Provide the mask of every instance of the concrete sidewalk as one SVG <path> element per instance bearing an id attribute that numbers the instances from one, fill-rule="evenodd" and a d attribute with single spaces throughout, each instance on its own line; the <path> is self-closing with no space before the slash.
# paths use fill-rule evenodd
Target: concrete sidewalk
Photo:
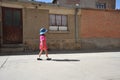
<path id="1" fill-rule="evenodd" d="M 49 56 L 54 59 L 50 61 L 45 60 L 45 55 L 42 55 L 43 60 L 42 61 L 38 61 L 35 59 L 39 56 L 37 55 L 20 55 L 4 56 L 0 56 L 0 80 L 120 80 L 120 52 L 103 52 L 99 53 L 81 53 L 59 54 L 50 54 Z"/>

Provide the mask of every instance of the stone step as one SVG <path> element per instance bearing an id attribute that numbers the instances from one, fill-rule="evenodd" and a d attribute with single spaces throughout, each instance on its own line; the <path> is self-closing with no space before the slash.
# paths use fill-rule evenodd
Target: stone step
<path id="1" fill-rule="evenodd" d="M 24 51 L 24 45 L 22 44 L 4 44 L 2 45 L 1 46 L 1 50 L 2 54 L 4 52 L 19 52 Z"/>
<path id="2" fill-rule="evenodd" d="M 16 48 L 23 47 L 25 45 L 21 44 L 2 44 L 1 47 L 4 48 Z"/>

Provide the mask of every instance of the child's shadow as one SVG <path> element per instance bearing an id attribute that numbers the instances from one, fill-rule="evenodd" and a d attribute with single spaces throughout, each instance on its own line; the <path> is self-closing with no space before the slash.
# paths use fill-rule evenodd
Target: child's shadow
<path id="1" fill-rule="evenodd" d="M 63 62 L 61 61 L 70 62 L 77 62 L 81 60 L 75 59 L 52 59 L 52 61 L 59 61 Z"/>

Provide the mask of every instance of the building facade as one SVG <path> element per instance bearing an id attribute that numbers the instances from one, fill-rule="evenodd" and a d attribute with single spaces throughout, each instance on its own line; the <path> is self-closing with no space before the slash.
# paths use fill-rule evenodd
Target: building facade
<path id="1" fill-rule="evenodd" d="M 75 45 L 75 36 L 74 38 L 75 33 L 73 32 L 75 32 L 74 25 L 75 27 L 74 18 L 74 8 L 59 7 L 54 5 L 45 4 L 30 2 L 10 2 L 5 1 L 0 3 L 1 7 L 0 8 L 0 24 L 1 22 L 0 29 L 0 41 L 1 46 L 3 46 L 7 44 L 9 46 L 14 44 L 20 46 L 18 45 L 23 45 L 24 50 L 38 50 L 39 48 L 39 31 L 41 27 L 46 27 L 44 28 L 48 29 L 48 33 L 46 34 L 47 38 L 47 41 L 49 49 L 60 49 L 58 50 L 67 49 L 74 49 Z M 80 49 L 80 45 L 78 44 L 77 45 Z M 62 13 L 61 11 L 62 9 Z"/>
<path id="2" fill-rule="evenodd" d="M 18 46 L 22 47 L 24 51 L 30 50 L 34 51 L 35 50 L 39 50 L 39 31 L 41 27 L 46 27 L 44 28 L 48 29 L 48 33 L 46 34 L 48 47 L 52 50 L 72 50 L 91 49 L 119 49 L 120 47 L 120 25 L 119 21 L 120 17 L 120 11 L 118 10 L 109 10 L 89 9 L 85 9 L 77 8 L 77 10 L 73 7 L 74 8 L 60 6 L 48 4 L 39 3 L 35 2 L 11 2 L 3 1 L 5 2 L 0 2 L 0 46 L 1 44 L 0 50 L 4 49 L 7 44 L 7 48 L 11 46 L 12 45 L 18 45 L 16 46 L 18 49 Z M 12 46 L 15 49 L 14 46 Z"/>
<path id="3" fill-rule="evenodd" d="M 55 4 L 62 5 L 67 5 L 80 6 L 80 8 L 87 8 L 100 9 L 115 9 L 116 2 L 115 4 L 116 0 L 53 0 L 54 5 Z"/>

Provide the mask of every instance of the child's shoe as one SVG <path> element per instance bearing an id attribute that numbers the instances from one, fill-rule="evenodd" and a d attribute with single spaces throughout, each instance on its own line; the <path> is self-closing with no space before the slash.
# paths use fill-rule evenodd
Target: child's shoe
<path id="1" fill-rule="evenodd" d="M 51 58 L 47 58 L 46 60 L 51 60 Z"/>
<path id="2" fill-rule="evenodd" d="M 37 60 L 43 60 L 41 58 L 37 58 Z"/>

